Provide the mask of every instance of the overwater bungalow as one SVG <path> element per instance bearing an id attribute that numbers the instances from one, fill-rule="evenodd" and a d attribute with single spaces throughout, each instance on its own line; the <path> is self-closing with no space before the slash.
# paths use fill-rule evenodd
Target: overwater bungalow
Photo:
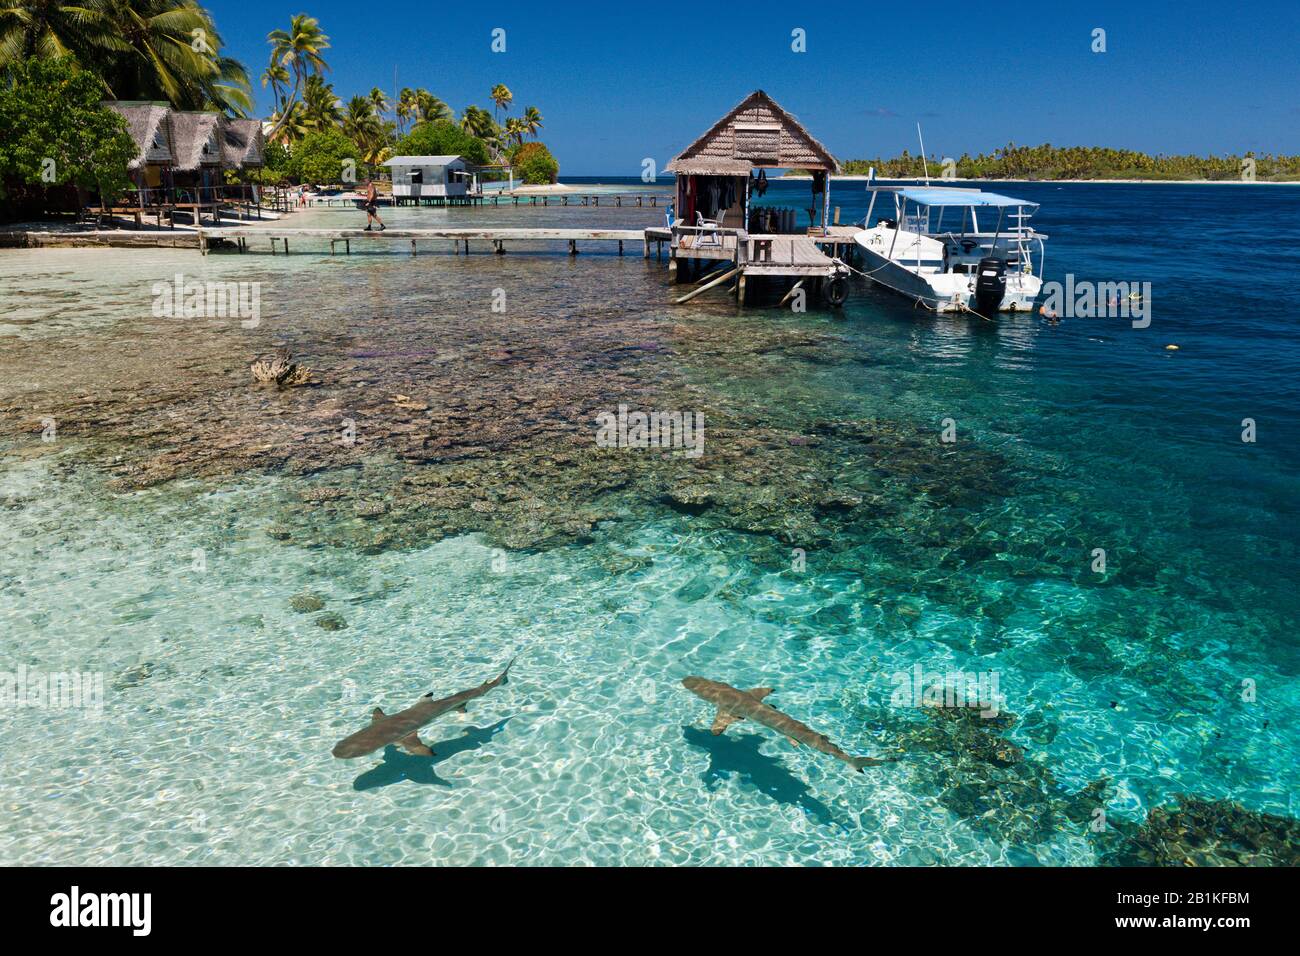
<path id="1" fill-rule="evenodd" d="M 454 204 L 467 202 L 481 194 L 478 179 L 477 168 L 473 168 L 460 155 L 431 155 L 419 156 L 406 155 L 392 157 L 383 163 L 391 172 L 393 200 L 395 204 L 431 202 L 438 204 Z"/>
<path id="2" fill-rule="evenodd" d="M 758 222 L 752 213 L 767 214 L 751 203 L 756 193 L 760 199 L 767 189 L 767 169 L 797 169 L 812 172 L 812 216 L 808 226 L 829 226 L 829 174 L 840 170 L 837 160 L 800 122 L 761 89 L 751 93 L 669 163 L 665 169 L 677 175 L 677 211 L 684 222 L 695 225 L 700 218 L 726 226 L 742 226 L 752 231 L 789 233 L 799 231 L 796 223 L 786 222 L 783 228 L 766 228 L 777 223 Z"/>
<path id="3" fill-rule="evenodd" d="M 795 277 L 794 291 L 807 282 L 814 282 L 832 304 L 839 304 L 847 293 L 847 266 L 822 251 L 826 244 L 833 250 L 851 241 L 848 233 L 830 224 L 829 175 L 840 170 L 837 160 L 803 125 L 762 90 L 755 90 L 664 167 L 676 175 L 677 197 L 671 232 L 670 276 L 682 282 L 686 272 L 718 270 L 718 277 L 680 302 L 736 276 L 735 292 L 743 305 L 748 277 Z M 760 204 L 767 189 L 767 170 L 805 170 L 812 174 L 810 207 L 787 209 Z M 805 226 L 799 214 L 806 212 L 809 218 Z"/>

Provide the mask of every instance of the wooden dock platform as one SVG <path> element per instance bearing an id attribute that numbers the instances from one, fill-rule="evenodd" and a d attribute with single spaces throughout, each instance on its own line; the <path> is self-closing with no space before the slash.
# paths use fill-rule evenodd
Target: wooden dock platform
<path id="1" fill-rule="evenodd" d="M 848 266 L 836 255 L 844 245 L 852 246 L 853 227 L 835 227 L 826 235 L 819 229 L 806 235 L 750 233 L 745 229 L 704 226 L 686 226 L 679 223 L 668 230 L 670 245 L 669 273 L 673 281 L 679 281 L 683 266 L 707 274 L 718 262 L 731 263 L 732 269 L 719 269 L 719 278 L 679 299 L 680 304 L 734 276 L 737 301 L 743 306 L 748 278 L 788 277 L 795 280 L 795 289 L 807 281 L 815 282 L 831 304 L 840 304 L 847 291 Z M 832 255 L 823 250 L 822 245 L 830 246 Z"/>

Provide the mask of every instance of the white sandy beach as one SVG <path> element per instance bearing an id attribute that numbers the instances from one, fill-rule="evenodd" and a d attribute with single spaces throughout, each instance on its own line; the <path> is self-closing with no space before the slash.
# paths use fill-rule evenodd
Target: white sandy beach
<path id="1" fill-rule="evenodd" d="M 533 185 L 520 185 L 511 190 L 505 187 L 494 189 L 486 183 L 483 188 L 484 194 L 511 195 L 527 196 L 532 195 L 549 195 L 578 192 L 578 188 L 565 184 L 557 183 L 553 184 Z"/>

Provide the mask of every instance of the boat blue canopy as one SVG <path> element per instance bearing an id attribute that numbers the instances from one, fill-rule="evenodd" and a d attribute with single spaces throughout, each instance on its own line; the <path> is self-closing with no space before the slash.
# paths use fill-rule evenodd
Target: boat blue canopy
<path id="1" fill-rule="evenodd" d="M 1035 207 L 1040 204 L 994 193 L 979 191 L 929 187 L 916 187 L 897 190 L 898 195 L 919 204 L 932 207 L 944 206 Z"/>

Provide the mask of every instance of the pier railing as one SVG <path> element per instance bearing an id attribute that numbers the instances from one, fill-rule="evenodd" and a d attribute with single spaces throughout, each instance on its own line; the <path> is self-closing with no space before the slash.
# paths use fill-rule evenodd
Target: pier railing
<path id="1" fill-rule="evenodd" d="M 744 264 L 748 259 L 749 234 L 746 229 L 739 227 L 705 226 L 693 226 L 675 223 L 671 228 L 670 250 L 673 256 L 684 254 L 688 258 L 698 257 L 700 253 L 707 251 L 723 253 L 709 258 L 731 258 L 738 264 Z M 699 237 L 699 239 L 716 238 L 717 242 L 703 243 L 698 241 L 684 247 L 680 241 L 687 236 Z"/>

